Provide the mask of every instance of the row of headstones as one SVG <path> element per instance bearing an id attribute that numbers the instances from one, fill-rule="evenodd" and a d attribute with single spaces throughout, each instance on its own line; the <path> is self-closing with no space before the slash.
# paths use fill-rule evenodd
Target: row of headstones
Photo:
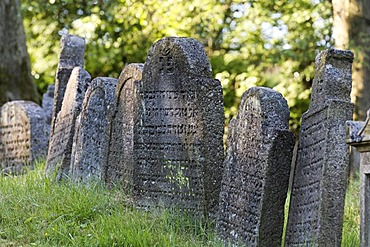
<path id="1" fill-rule="evenodd" d="M 222 240 L 233 245 L 262 246 L 280 246 L 284 221 L 284 206 L 287 194 L 294 142 L 294 136 L 288 129 L 289 109 L 286 101 L 281 94 L 270 89 L 258 87 L 247 90 L 243 95 L 237 116 L 230 124 L 226 155 L 224 160 L 222 139 L 224 122 L 222 90 L 219 81 L 212 78 L 211 66 L 201 44 L 193 39 L 181 38 L 165 38 L 154 44 L 149 51 L 145 64 L 131 64 L 125 67 L 117 81 L 113 78 L 92 78 L 83 68 L 84 40 L 78 37 L 67 35 L 62 38 L 60 58 L 57 73 L 46 170 L 47 175 L 60 179 L 67 177 L 73 180 L 86 182 L 103 179 L 107 183 L 122 186 L 126 193 L 133 196 L 138 207 L 148 207 L 159 206 L 176 207 L 195 215 L 209 215 L 216 219 L 217 232 Z M 296 160 L 285 243 L 286 246 L 340 246 L 348 161 L 348 151 L 344 141 L 345 131 L 345 121 L 351 119 L 353 106 L 350 102 L 352 53 L 348 51 L 328 50 L 318 54 L 310 107 L 303 117 Z M 5 105 L 1 110 L 0 157 L 12 158 L 3 153 L 15 132 L 6 132 L 7 110 Z M 31 124 L 27 139 L 39 141 L 40 132 L 33 132 Z"/>

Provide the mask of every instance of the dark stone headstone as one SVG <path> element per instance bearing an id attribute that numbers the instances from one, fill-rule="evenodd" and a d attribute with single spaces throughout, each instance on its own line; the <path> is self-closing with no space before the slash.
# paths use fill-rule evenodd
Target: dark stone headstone
<path id="1" fill-rule="evenodd" d="M 0 167 L 2 172 L 15 174 L 21 172 L 25 165 L 32 165 L 32 163 L 38 159 L 42 159 L 46 157 L 48 144 L 49 132 L 49 127 L 46 121 L 46 116 L 44 110 L 34 102 L 26 101 L 13 101 L 7 103 L 0 108 Z"/>
<path id="2" fill-rule="evenodd" d="M 81 37 L 73 35 L 63 35 L 60 41 L 61 48 L 59 57 L 59 61 L 56 75 L 55 88 L 54 103 L 51 124 L 51 133 L 55 132 L 54 131 L 55 123 L 55 119 L 57 115 L 61 109 L 63 100 L 67 86 L 70 76 L 74 67 L 79 67 L 83 68 L 84 64 L 84 60 L 85 40 Z"/>
<path id="3" fill-rule="evenodd" d="M 110 121 L 108 133 L 108 139 L 109 143 L 106 156 L 107 158 L 104 169 L 104 180 L 109 184 L 121 184 L 126 192 L 127 193 L 132 193 L 133 185 L 133 179 L 134 155 L 133 150 L 134 146 L 133 142 L 134 134 L 134 122 L 137 116 L 137 111 L 138 107 L 136 98 L 137 84 L 142 77 L 143 64 L 130 64 L 125 67 L 119 76 L 115 93 L 115 99 L 113 113 L 110 117 Z"/>
<path id="4" fill-rule="evenodd" d="M 271 89 L 259 87 L 255 87 L 248 90 L 243 94 L 237 117 L 233 119 L 230 125 L 220 198 L 219 214 L 217 220 L 217 233 L 226 244 L 248 246 L 280 246 L 281 242 L 284 223 L 284 210 L 288 187 L 290 170 L 294 144 L 294 134 L 288 130 L 289 114 L 289 109 L 286 101 L 281 94 Z"/>
<path id="5" fill-rule="evenodd" d="M 134 135 L 134 151 L 135 155 L 134 176 L 134 190 L 137 200 L 137 207 L 148 207 L 160 205 L 177 208 L 195 214 L 213 214 L 217 208 L 220 188 L 223 156 L 223 143 L 222 143 L 224 123 L 222 88 L 219 81 L 212 79 L 211 65 L 201 44 L 194 39 L 170 37 L 159 40 L 150 49 L 144 67 L 142 78 L 138 86 L 138 117 L 135 122 Z"/>
<path id="6" fill-rule="evenodd" d="M 91 81 L 91 77 L 86 71 L 79 67 L 75 67 L 72 72 L 66 90 L 61 109 L 56 118 L 54 131 L 51 133 L 46 167 L 46 175 L 51 176 L 56 175 L 56 179 L 59 180 L 64 177 L 70 177 L 69 173 L 71 160 L 71 154 L 73 142 L 73 138 L 75 131 L 75 125 L 76 119 L 81 110 L 82 104 L 86 90 Z"/>
<path id="7" fill-rule="evenodd" d="M 117 81 L 117 79 L 112 78 L 98 77 L 93 80 L 86 92 L 81 112 L 76 121 L 76 130 L 74 136 L 73 146 L 71 160 L 71 176 L 73 180 L 77 182 L 82 181 L 86 183 L 90 181 L 99 181 L 102 177 L 102 169 L 105 159 L 105 151 L 107 147 L 107 131 L 109 110 L 113 109 L 114 92 Z"/>
<path id="8" fill-rule="evenodd" d="M 52 117 L 53 109 L 54 96 L 55 86 L 56 85 L 52 84 L 48 86 L 47 91 L 44 95 L 43 93 L 42 103 L 42 107 L 44 110 L 46 114 L 47 118 L 47 122 L 50 126 Z"/>
<path id="9" fill-rule="evenodd" d="M 316 59 L 316 68 L 312 91 L 311 101 L 308 111 L 304 113 L 299 138 L 297 159 L 291 195 L 289 215 L 285 242 L 285 246 L 340 246 L 341 241 L 344 204 L 349 162 L 348 147 L 345 142 L 346 129 L 344 123 L 352 118 L 353 106 L 350 102 L 351 81 L 351 66 L 353 59 L 353 53 L 349 51 L 343 51 L 331 49 L 321 52 Z"/>
<path id="10" fill-rule="evenodd" d="M 346 142 L 356 148 L 360 154 L 360 220 L 360 247 L 366 247 L 370 246 L 370 130 L 369 117 L 370 109 L 367 116 L 366 122 L 354 121 L 347 121 L 347 137 Z"/>

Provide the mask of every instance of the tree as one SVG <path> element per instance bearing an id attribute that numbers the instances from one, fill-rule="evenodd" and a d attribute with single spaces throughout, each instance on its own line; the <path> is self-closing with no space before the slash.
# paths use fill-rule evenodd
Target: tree
<path id="1" fill-rule="evenodd" d="M 20 4 L 19 0 L 13 0 L 11 1 L 0 1 L 0 83 L 0 106 L 8 101 L 19 99 L 31 100 L 37 102 L 39 101 L 37 91 L 31 75 L 30 62 L 26 46 L 26 41 L 23 26 Z"/>
<path id="2" fill-rule="evenodd" d="M 355 111 L 354 118 L 362 120 L 366 119 L 366 112 L 370 107 L 370 99 L 369 95 L 370 89 L 370 20 L 370 0 L 332 0 L 334 19 L 333 26 L 333 34 L 335 41 L 335 47 L 342 49 L 349 49 L 355 52 L 355 59 L 353 65 L 353 75 L 352 100 L 355 104 Z"/>
<path id="3" fill-rule="evenodd" d="M 291 128 L 297 131 L 301 115 L 308 107 L 311 85 L 314 73 L 314 58 L 318 52 L 331 46 L 331 11 L 330 2 L 323 0 L 319 1 L 305 0 L 286 1 L 280 0 L 249 1 L 233 0 L 200 0 L 188 1 L 176 0 L 168 1 L 146 0 L 98 0 L 94 1 L 76 0 L 54 1 L 35 0 L 23 2 L 23 10 L 34 75 L 41 90 L 45 90 L 47 85 L 53 82 L 55 74 L 60 35 L 67 32 L 85 37 L 87 42 L 85 67 L 93 76 L 108 76 L 117 77 L 126 63 L 144 62 L 149 47 L 158 39 L 167 36 L 184 36 L 193 37 L 203 44 L 211 61 L 215 77 L 221 80 L 224 89 L 225 111 L 227 121 L 235 115 L 243 92 L 251 86 L 265 86 L 273 88 L 282 93 L 287 98 L 291 113 Z"/>

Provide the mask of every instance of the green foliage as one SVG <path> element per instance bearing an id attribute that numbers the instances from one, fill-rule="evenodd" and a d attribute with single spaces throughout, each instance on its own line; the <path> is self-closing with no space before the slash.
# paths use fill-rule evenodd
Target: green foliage
<path id="1" fill-rule="evenodd" d="M 87 187 L 70 183 L 54 183 L 44 176 L 43 164 L 38 164 L 35 170 L 29 171 L 26 175 L 17 177 L 0 177 L 0 246 L 146 246 L 223 246 L 214 239 L 213 232 L 205 220 L 193 219 L 176 211 L 164 210 L 153 212 L 148 212 L 135 209 L 130 199 L 117 189 L 107 190 L 104 186 L 97 184 Z"/>
<path id="2" fill-rule="evenodd" d="M 91 1 L 79 0 L 75 1 L 69 0 L 34 0 L 32 1 L 23 1 L 23 12 L 28 40 L 28 45 L 33 67 L 33 74 L 41 90 L 45 91 L 47 85 L 53 82 L 57 63 L 58 45 L 61 34 L 67 32 L 83 36 L 87 40 L 86 58 L 86 69 L 94 76 L 118 76 L 125 64 L 135 62 L 144 62 L 149 47 L 158 39 L 167 36 L 186 36 L 195 38 L 203 44 L 211 61 L 215 77 L 221 80 L 224 89 L 226 121 L 236 114 L 242 93 L 251 86 L 264 86 L 274 88 L 286 97 L 291 110 L 291 126 L 295 131 L 299 125 L 300 115 L 307 109 L 314 70 L 314 59 L 317 53 L 331 45 L 331 7 L 329 1 L 319 0 L 274 1 L 206 0 L 184 1 L 178 0 L 166 1 L 144 0 L 97 0 Z"/>

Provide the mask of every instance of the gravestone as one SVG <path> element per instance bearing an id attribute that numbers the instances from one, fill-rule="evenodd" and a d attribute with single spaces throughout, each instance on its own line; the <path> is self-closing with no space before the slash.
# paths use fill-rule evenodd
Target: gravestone
<path id="1" fill-rule="evenodd" d="M 341 240 L 344 204 L 349 162 L 348 147 L 345 142 L 345 121 L 352 119 L 353 106 L 350 102 L 351 81 L 351 66 L 353 59 L 353 52 L 331 49 L 322 52 L 315 58 L 316 70 L 312 90 L 311 101 L 308 111 L 302 115 L 302 124 L 299 137 L 297 158 L 291 196 L 285 244 L 287 246 L 340 246 Z"/>
<path id="2" fill-rule="evenodd" d="M 26 101 L 13 101 L 5 104 L 0 108 L 0 164 L 1 172 L 6 173 L 11 173 L 15 174 L 21 172 L 25 165 L 30 165 L 38 159 L 46 158 L 49 134 L 49 127 L 46 122 L 46 116 L 44 110 L 34 102 Z"/>
<path id="3" fill-rule="evenodd" d="M 51 133 L 46 166 L 46 172 L 47 176 L 52 176 L 56 175 L 56 179 L 59 180 L 65 177 L 70 177 L 69 173 L 71 160 L 71 155 L 76 119 L 80 112 L 85 93 L 91 79 L 90 75 L 86 71 L 79 67 L 75 67 L 73 70 L 68 83 L 60 112 L 57 115 L 55 121 L 55 130 Z"/>
<path id="4" fill-rule="evenodd" d="M 128 64 L 122 71 L 118 79 L 117 86 L 115 92 L 115 99 L 109 126 L 108 135 L 108 141 L 109 143 L 106 156 L 107 158 L 104 169 L 104 180 L 109 184 L 121 184 L 126 192 L 127 193 L 132 194 L 133 182 L 134 153 L 133 152 L 134 122 L 136 118 L 138 105 L 136 100 L 137 83 L 142 77 L 143 64 Z"/>
<path id="5" fill-rule="evenodd" d="M 86 92 L 81 112 L 76 121 L 76 129 L 74 137 L 71 160 L 71 176 L 73 180 L 77 182 L 82 181 L 86 183 L 90 181 L 98 181 L 102 179 L 102 167 L 105 160 L 104 156 L 107 143 L 107 139 L 108 113 L 113 109 L 114 93 L 117 80 L 118 79 L 102 77 L 98 77 L 93 80 Z"/>
<path id="6" fill-rule="evenodd" d="M 144 67 L 142 78 L 138 86 L 138 117 L 135 122 L 134 133 L 134 192 L 137 206 L 146 208 L 156 206 L 174 207 L 195 215 L 203 214 L 212 216 L 217 208 L 220 188 L 223 154 L 223 146 L 222 142 L 224 123 L 222 88 L 219 81 L 212 79 L 212 71 L 209 61 L 201 44 L 194 39 L 170 37 L 159 40 L 150 49 Z"/>
<path id="7" fill-rule="evenodd" d="M 59 56 L 59 61 L 56 75 L 55 88 L 54 102 L 52 118 L 51 123 L 51 133 L 55 132 L 54 131 L 55 123 L 55 119 L 57 115 L 61 109 L 63 100 L 69 79 L 74 68 L 75 67 L 84 67 L 84 60 L 85 40 L 79 36 L 69 35 L 63 35 L 60 41 L 61 48 Z"/>
<path id="8" fill-rule="evenodd" d="M 259 87 L 252 87 L 243 94 L 237 117 L 231 121 L 227 143 L 227 149 L 221 188 L 219 212 L 216 225 L 218 234 L 225 244 L 248 246 L 280 246 L 281 242 L 284 223 L 284 210 L 289 180 L 289 176 L 294 145 L 294 134 L 288 130 L 289 114 L 289 109 L 286 101 L 281 94 L 271 89 Z"/>
<path id="9" fill-rule="evenodd" d="M 52 84 L 48 86 L 47 91 L 47 92 L 43 94 L 42 103 L 42 107 L 44 110 L 46 114 L 47 118 L 47 122 L 50 126 L 52 117 L 53 109 L 54 96 L 55 86 L 56 85 Z"/>
<path id="10" fill-rule="evenodd" d="M 360 247 L 366 247 L 370 246 L 370 135 L 369 114 L 368 110 L 368 117 L 366 122 L 354 121 L 347 121 L 347 137 L 346 142 L 351 145 L 357 148 L 360 153 Z"/>

